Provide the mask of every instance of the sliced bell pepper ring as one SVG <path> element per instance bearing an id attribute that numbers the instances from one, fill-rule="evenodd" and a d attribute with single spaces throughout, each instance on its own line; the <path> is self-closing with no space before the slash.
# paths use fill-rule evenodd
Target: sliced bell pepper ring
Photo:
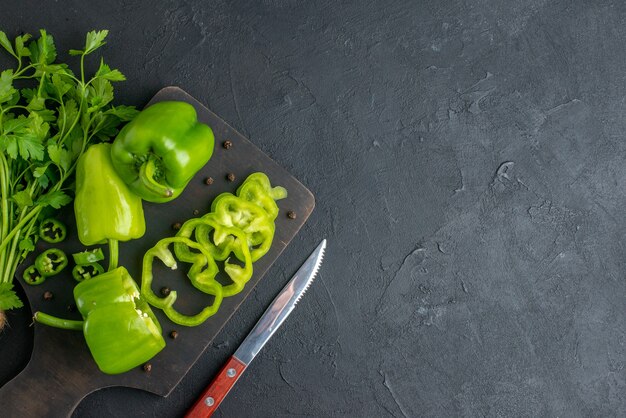
<path id="1" fill-rule="evenodd" d="M 39 229 L 39 237 L 43 240 L 49 243 L 57 243 L 61 242 L 65 239 L 67 235 L 67 231 L 66 227 L 62 222 L 57 220 L 53 218 L 49 218 L 41 221 Z"/>
<path id="2" fill-rule="evenodd" d="M 230 193 L 219 194 L 213 202 L 211 209 L 217 221 L 222 225 L 228 227 L 235 227 L 240 229 L 247 234 L 247 241 L 252 259 L 255 262 L 269 251 L 273 240 L 275 229 L 274 222 L 263 208 Z M 242 255 L 236 253 L 237 257 L 243 262 Z"/>
<path id="3" fill-rule="evenodd" d="M 153 247 L 146 252 L 143 259 L 141 290 L 142 295 L 148 303 L 157 308 L 162 309 L 168 318 L 177 324 L 185 326 L 196 326 L 201 324 L 217 312 L 223 298 L 222 286 L 215 279 L 215 274 L 208 268 L 203 270 L 198 266 L 194 271 L 194 275 L 187 273 L 190 280 L 194 286 L 203 292 L 214 296 L 213 303 L 194 315 L 186 315 L 179 312 L 173 306 L 177 298 L 177 293 L 174 289 L 164 298 L 158 297 L 153 291 L 151 287 L 153 279 L 153 262 L 155 258 L 160 259 L 165 265 L 173 270 L 177 268 L 176 260 L 168 247 L 172 244 L 181 243 L 200 252 L 199 254 L 206 260 L 199 260 L 200 264 L 207 265 L 212 256 L 205 248 L 190 239 L 182 237 L 172 237 L 162 239 Z M 195 261 L 201 258 L 193 256 Z"/>
<path id="4" fill-rule="evenodd" d="M 31 265 L 24 270 L 23 274 L 23 278 L 25 283 L 31 285 L 37 285 L 42 284 L 45 280 L 45 278 L 38 270 L 35 265 Z"/>
<path id="5" fill-rule="evenodd" d="M 215 214 L 210 213 L 200 218 L 192 219 L 184 223 L 176 236 L 190 237 L 194 229 L 196 230 L 194 235 L 198 243 L 212 254 L 217 254 L 219 258 L 216 257 L 217 260 L 225 260 L 224 265 L 224 270 L 232 282 L 222 287 L 222 293 L 224 297 L 232 296 L 240 292 L 251 277 L 253 272 L 252 258 L 246 240 L 247 238 L 245 233 L 239 229 L 234 227 L 226 227 L 217 221 Z M 239 259 L 245 263 L 243 267 L 229 262 L 228 256 L 231 252 Z M 211 241 L 210 236 L 211 231 L 213 231 L 213 241 Z"/>
<path id="6" fill-rule="evenodd" d="M 72 276 L 76 281 L 81 282 L 87 279 L 89 279 L 101 274 L 105 271 L 103 267 L 97 262 L 93 262 L 91 263 L 85 263 L 76 265 L 72 270 Z"/>
<path id="7" fill-rule="evenodd" d="M 101 248 L 97 248 L 90 251 L 89 250 L 72 254 L 73 259 L 76 265 L 80 265 L 98 262 L 104 259 L 104 255 Z"/>
<path id="8" fill-rule="evenodd" d="M 35 260 L 35 266 L 41 275 L 45 277 L 53 276 L 59 273 L 67 266 L 68 262 L 66 254 L 61 250 L 57 248 L 53 248 L 45 251 L 37 256 Z"/>
<path id="9" fill-rule="evenodd" d="M 256 172 L 247 177 L 243 184 L 237 190 L 235 194 L 245 200 L 254 203 L 263 208 L 272 219 L 276 219 L 278 215 L 279 211 L 276 201 L 287 197 L 287 190 L 280 186 L 272 187 L 269 178 L 264 173 Z"/>

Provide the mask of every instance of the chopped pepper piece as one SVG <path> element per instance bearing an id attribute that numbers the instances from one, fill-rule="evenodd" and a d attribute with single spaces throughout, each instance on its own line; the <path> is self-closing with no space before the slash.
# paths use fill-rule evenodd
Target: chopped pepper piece
<path id="1" fill-rule="evenodd" d="M 49 218 L 44 220 L 40 223 L 39 232 L 39 237 L 43 240 L 49 243 L 57 243 L 61 242 L 66 238 L 67 232 L 66 226 L 62 222 L 57 220 L 53 218 Z"/>
<path id="2" fill-rule="evenodd" d="M 72 270 L 72 276 L 76 281 L 81 282 L 84 280 L 89 279 L 96 276 L 101 274 L 105 271 L 103 267 L 97 262 L 90 263 L 85 263 L 76 265 Z"/>
<path id="3" fill-rule="evenodd" d="M 83 321 L 72 321 L 54 317 L 37 311 L 34 316 L 35 321 L 52 326 L 67 329 L 78 330 L 82 329 L 89 349 L 99 369 L 108 374 L 117 374 L 125 372 L 144 363 L 153 357 L 165 347 L 165 342 L 161 334 L 162 330 L 150 307 L 142 298 L 138 286 L 123 266 L 78 284 L 74 289 L 74 298 L 78 309 L 83 317 Z"/>
<path id="4" fill-rule="evenodd" d="M 45 280 L 45 276 L 42 275 L 36 267 L 35 265 L 31 265 L 24 270 L 23 274 L 23 278 L 26 284 L 33 285 L 37 285 L 42 284 Z"/>
<path id="5" fill-rule="evenodd" d="M 53 248 L 45 251 L 37 256 L 35 260 L 35 267 L 43 277 L 47 277 L 55 275 L 59 273 L 67 266 L 68 262 L 67 256 L 65 254 L 61 249 Z"/>
<path id="6" fill-rule="evenodd" d="M 112 161 L 117 172 L 130 188 L 135 193 L 143 199 L 152 202 L 167 202 L 180 195 L 193 176 L 206 164 L 212 155 L 214 147 L 214 136 L 211 128 L 197 120 L 197 115 L 193 106 L 185 102 L 171 101 L 163 101 L 150 106 L 142 111 L 119 132 L 112 146 Z"/>
<path id="7" fill-rule="evenodd" d="M 82 252 L 74 253 L 72 255 L 75 264 L 80 265 L 98 262 L 104 259 L 104 255 L 101 248 L 97 248 L 91 251 L 87 250 Z"/>

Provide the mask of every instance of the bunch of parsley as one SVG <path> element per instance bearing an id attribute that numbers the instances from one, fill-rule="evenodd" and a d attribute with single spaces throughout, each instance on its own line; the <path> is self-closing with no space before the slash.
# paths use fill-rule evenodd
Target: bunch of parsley
<path id="1" fill-rule="evenodd" d="M 68 51 L 80 59 L 80 73 L 75 75 L 66 64 L 56 62 L 57 54 L 53 37 L 41 29 L 39 39 L 34 39 L 28 34 L 18 36 L 11 43 L 5 33 L 0 30 L 0 46 L 17 60 L 16 68 L 0 71 L 0 312 L 0 330 L 5 322 L 4 310 L 21 307 L 22 303 L 13 291 L 13 279 L 18 265 L 34 247 L 37 238 L 38 224 L 49 211 L 58 209 L 72 201 L 73 175 L 77 160 L 91 143 L 105 141 L 116 135 L 118 126 L 136 116 L 137 110 L 129 106 L 112 106 L 113 88 L 111 83 L 126 80 L 122 73 L 107 66 L 101 58 L 99 68 L 91 78 L 85 78 L 85 58 L 104 45 L 108 30 L 92 31 L 87 34 L 84 49 Z"/>

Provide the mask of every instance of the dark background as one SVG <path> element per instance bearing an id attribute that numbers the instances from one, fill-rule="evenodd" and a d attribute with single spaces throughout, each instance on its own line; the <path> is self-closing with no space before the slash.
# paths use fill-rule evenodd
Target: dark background
<path id="1" fill-rule="evenodd" d="M 262 282 L 168 399 L 123 387 L 101 390 L 84 399 L 74 416 L 179 416 L 187 409 L 249 330 L 284 283 L 324 236 L 330 243 L 319 278 L 281 330 L 264 349 L 222 405 L 217 416 L 360 416 L 369 417 L 626 416 L 626 297 L 625 264 L 626 140 L 626 5 L 620 1 L 532 1 L 506 0 L 373 2 L 295 1 L 43 2 L 3 0 L 0 27 L 11 36 L 44 28 L 54 35 L 60 49 L 80 48 L 87 30 L 108 28 L 111 32 L 103 55 L 129 78 L 118 90 L 117 102 L 142 106 L 164 85 L 178 85 L 203 102 L 309 187 L 318 203 L 308 223 L 268 273 L 281 279 Z M 0 383 L 4 383 L 26 364 L 29 352 L 28 311 L 12 313 L 12 329 L 1 336 Z"/>

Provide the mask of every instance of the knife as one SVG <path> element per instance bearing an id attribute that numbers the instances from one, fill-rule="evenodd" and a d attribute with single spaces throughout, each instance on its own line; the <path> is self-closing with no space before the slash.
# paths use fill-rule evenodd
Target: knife
<path id="1" fill-rule="evenodd" d="M 217 409 L 222 401 L 254 358 L 290 314 L 315 278 L 322 261 L 326 245 L 325 238 L 312 253 L 274 300 L 236 351 L 225 364 L 201 396 L 184 417 L 191 418 L 210 417 Z"/>

